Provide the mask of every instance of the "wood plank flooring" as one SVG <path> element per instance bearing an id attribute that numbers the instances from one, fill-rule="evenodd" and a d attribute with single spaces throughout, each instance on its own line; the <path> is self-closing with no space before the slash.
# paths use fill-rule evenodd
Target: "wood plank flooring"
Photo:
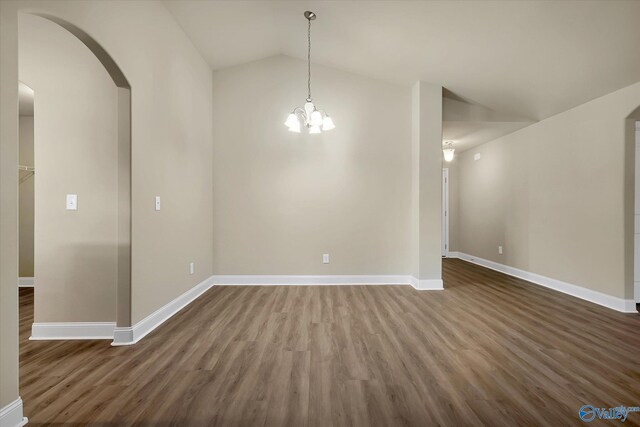
<path id="1" fill-rule="evenodd" d="M 20 290 L 20 393 L 31 425 L 52 425 L 301 426 L 354 426 L 581 425 L 577 410 L 586 403 L 601 407 L 640 406 L 640 315 L 622 314 L 458 260 L 444 260 L 445 291 L 417 291 L 408 286 L 215 287 L 133 347 L 111 347 L 109 341 L 28 341 L 33 315 L 33 290 Z M 624 425 L 640 425 L 640 413 L 631 413 Z"/>

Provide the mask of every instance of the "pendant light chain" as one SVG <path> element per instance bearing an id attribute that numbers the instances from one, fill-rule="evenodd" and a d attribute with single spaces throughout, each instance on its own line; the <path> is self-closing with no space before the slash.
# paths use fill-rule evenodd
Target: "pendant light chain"
<path id="1" fill-rule="evenodd" d="M 311 26 L 311 21 L 309 18 L 308 23 L 308 100 L 311 101 L 311 70 L 310 66 L 311 48 L 311 38 L 310 34 Z"/>

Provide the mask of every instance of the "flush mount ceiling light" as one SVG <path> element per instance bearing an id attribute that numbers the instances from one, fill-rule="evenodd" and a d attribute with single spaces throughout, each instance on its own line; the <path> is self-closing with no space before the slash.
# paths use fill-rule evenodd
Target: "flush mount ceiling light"
<path id="1" fill-rule="evenodd" d="M 448 162 L 451 162 L 454 158 L 454 154 L 455 150 L 453 147 L 453 142 L 448 140 L 445 144 L 445 148 L 443 148 L 444 160 Z"/>
<path id="2" fill-rule="evenodd" d="M 333 121 L 325 112 L 316 108 L 312 101 L 311 92 L 311 69 L 310 71 L 311 39 L 310 33 L 311 27 L 311 21 L 316 19 L 316 13 L 308 11 L 303 13 L 308 22 L 308 96 L 303 108 L 297 106 L 288 117 L 285 124 L 290 132 L 301 133 L 301 127 L 304 126 L 309 129 L 309 134 L 319 134 L 323 131 L 327 131 L 335 128 Z"/>

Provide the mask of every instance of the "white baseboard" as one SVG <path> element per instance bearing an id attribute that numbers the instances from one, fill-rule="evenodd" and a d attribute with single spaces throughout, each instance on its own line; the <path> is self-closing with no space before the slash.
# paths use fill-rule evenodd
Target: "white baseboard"
<path id="1" fill-rule="evenodd" d="M 9 404 L 0 409 L 0 427 L 20 427 L 25 425 L 28 423 L 28 419 L 23 416 L 23 407 L 22 400 L 19 396 L 18 398 Z"/>
<path id="2" fill-rule="evenodd" d="M 411 277 L 412 281 L 410 282 L 411 286 L 418 290 L 444 290 L 443 283 L 442 279 L 426 279 L 419 280 L 414 277 Z"/>
<path id="3" fill-rule="evenodd" d="M 33 323 L 32 328 L 32 332 L 30 340 L 83 340 L 106 339 L 113 339 L 115 326 L 115 322 L 46 322 L 42 323 Z"/>
<path id="4" fill-rule="evenodd" d="M 443 290 L 443 282 L 441 279 L 427 280 L 421 280 L 409 275 L 219 275 L 217 276 L 212 276 L 215 285 L 249 286 L 275 286 L 279 285 L 292 286 L 360 285 L 410 285 L 418 290 Z"/>
<path id="5" fill-rule="evenodd" d="M 18 280 L 18 286 L 21 287 L 34 287 L 34 278 L 32 277 L 19 277 Z"/>
<path id="6" fill-rule="evenodd" d="M 470 255 L 460 252 L 449 252 L 449 258 L 457 258 L 525 280 L 590 302 L 621 312 L 628 313 L 637 313 L 635 300 L 631 299 L 625 299 L 609 295 L 565 282 L 498 263 Z"/>
<path id="7" fill-rule="evenodd" d="M 149 315 L 131 327 L 116 327 L 112 335 L 113 339 L 112 346 L 118 346 L 133 345 L 167 320 L 212 287 L 214 283 L 212 276 L 189 290 L 159 309 Z"/>
<path id="8" fill-rule="evenodd" d="M 214 275 L 212 277 L 214 285 L 234 285 L 245 286 L 249 285 L 260 286 L 287 285 L 297 286 L 306 285 L 372 285 L 411 284 L 414 277 L 406 275 Z"/>

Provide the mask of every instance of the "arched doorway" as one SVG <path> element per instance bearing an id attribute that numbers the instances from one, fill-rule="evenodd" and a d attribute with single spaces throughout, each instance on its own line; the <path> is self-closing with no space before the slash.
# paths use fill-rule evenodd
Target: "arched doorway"
<path id="1" fill-rule="evenodd" d="M 47 13 L 30 12 L 24 14 L 37 16 L 53 23 L 65 30 L 85 45 L 102 66 L 115 86 L 117 94 L 117 98 L 114 116 L 117 118 L 114 131 L 116 136 L 117 162 L 117 206 L 115 210 L 117 218 L 117 258 L 115 319 L 117 327 L 127 327 L 131 325 L 131 106 L 131 88 L 124 74 L 112 58 L 100 44 L 81 29 L 67 21 Z"/>
<path id="2" fill-rule="evenodd" d="M 118 166 L 117 176 L 118 194 L 117 256 L 118 260 L 116 320 L 118 326 L 127 327 L 131 325 L 131 103 L 131 88 L 123 72 L 101 45 L 80 28 L 49 13 L 40 13 L 39 5 L 35 3 L 1 2 L 0 49 L 3 59 L 0 64 L 0 86 L 2 95 L 0 105 L 0 211 L 0 319 L 0 378 L 0 425 L 22 425 L 28 421 L 23 415 L 23 404 L 19 395 L 18 362 L 18 232 L 18 115 L 18 16 L 22 14 L 39 16 L 63 28 L 85 45 L 100 62 L 113 81 L 118 94 L 117 123 Z"/>

